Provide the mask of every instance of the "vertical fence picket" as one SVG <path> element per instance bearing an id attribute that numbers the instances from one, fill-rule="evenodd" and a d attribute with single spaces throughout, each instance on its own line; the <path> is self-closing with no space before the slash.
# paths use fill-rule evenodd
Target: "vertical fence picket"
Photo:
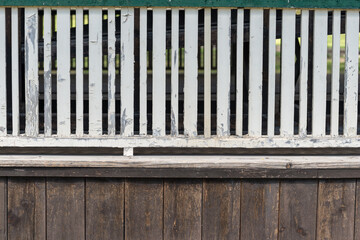
<path id="1" fill-rule="evenodd" d="M 313 110 L 312 119 L 312 132 L 314 137 L 325 136 L 326 114 L 326 89 L 327 67 L 327 28 L 328 14 L 327 10 L 315 10 L 314 17 L 314 35 L 313 68 L 313 97 L 312 112 Z"/>
<path id="2" fill-rule="evenodd" d="M 121 41 L 120 45 L 121 51 L 121 107 L 120 113 L 121 125 L 121 134 L 124 136 L 132 136 L 134 133 L 134 73 L 134 8 L 121 8 Z"/>
<path id="3" fill-rule="evenodd" d="M 83 25 L 84 25 L 83 21 L 84 17 L 82 8 L 77 8 L 76 11 L 76 136 L 83 136 L 83 127 L 84 123 L 83 112 L 84 112 L 83 105 L 83 77 L 83 71 L 84 63 L 83 56 L 84 52 L 83 45 L 83 30 L 84 32 Z"/>
<path id="4" fill-rule="evenodd" d="M 299 135 L 304 138 L 307 134 L 307 105 L 308 89 L 307 85 L 308 75 L 308 58 L 309 24 L 309 10 L 302 10 L 301 17 L 301 35 L 300 70 L 300 85 L 299 108 Z"/>
<path id="5" fill-rule="evenodd" d="M 355 10 L 348 10 L 346 13 L 346 33 L 345 60 L 344 91 L 344 135 L 348 137 L 356 136 L 357 132 L 357 124 L 358 102 L 358 71 L 359 39 L 359 11 Z"/>
<path id="6" fill-rule="evenodd" d="M 57 11 L 57 132 L 58 136 L 69 136 L 71 127 L 70 124 L 70 9 L 66 8 L 59 8 Z"/>
<path id="7" fill-rule="evenodd" d="M 275 9 L 271 9 L 269 15 L 269 49 L 268 82 L 268 113 L 267 130 L 267 134 L 270 138 L 274 136 L 275 110 L 275 88 L 276 66 L 276 11 Z"/>
<path id="8" fill-rule="evenodd" d="M 177 8 L 172 9 L 172 13 L 171 42 L 171 135 L 176 136 L 178 135 L 178 114 L 179 110 L 178 109 L 179 79 L 179 9 Z"/>
<path id="9" fill-rule="evenodd" d="M 153 74 L 152 78 L 153 84 L 152 92 L 153 96 L 153 136 L 165 136 L 165 105 L 166 97 L 165 99 L 166 71 L 165 60 L 166 54 L 166 10 L 161 8 L 154 8 L 153 11 Z"/>
<path id="10" fill-rule="evenodd" d="M 116 74 L 115 64 L 116 52 L 116 45 L 115 47 L 116 39 L 115 32 L 116 28 L 115 23 L 115 8 L 109 8 L 108 11 L 108 135 L 114 136 L 116 132 L 116 119 L 115 104 L 116 100 L 115 95 L 116 88 L 115 84 Z"/>
<path id="11" fill-rule="evenodd" d="M 95 136 L 102 134 L 102 65 L 102 9 L 98 8 L 90 8 L 89 11 L 89 135 Z"/>
<path id="12" fill-rule="evenodd" d="M 338 136 L 339 128 L 339 96 L 340 74 L 340 44 L 341 22 L 341 11 L 337 10 L 333 11 L 332 31 L 333 35 L 332 40 L 332 63 L 331 86 L 331 118 L 330 123 L 331 125 L 330 130 L 331 136 Z"/>
<path id="13" fill-rule="evenodd" d="M 230 59 L 231 53 L 231 9 L 218 9 L 218 28 L 217 35 L 218 39 L 217 70 L 218 74 L 217 85 L 217 136 L 226 136 L 230 135 L 230 89 L 231 73 L 230 69 L 231 63 Z"/>
<path id="14" fill-rule="evenodd" d="M 44 132 L 45 136 L 51 136 L 52 132 L 52 78 L 51 69 L 52 71 L 51 52 L 51 36 L 52 32 L 51 25 L 51 8 L 45 8 L 44 11 Z"/>
<path id="15" fill-rule="evenodd" d="M 20 132 L 19 106 L 19 47 L 18 34 L 19 30 L 18 19 L 18 8 L 11 8 L 11 31 L 12 47 L 11 51 L 12 55 L 12 132 L 13 136 L 18 136 Z"/>
<path id="16" fill-rule="evenodd" d="M 211 135 L 211 11 L 210 7 L 205 9 L 204 24 L 204 134 L 206 138 L 210 137 Z"/>
<path id="17" fill-rule="evenodd" d="M 198 83 L 198 71 L 197 67 L 198 55 L 198 10 L 194 8 L 189 8 L 185 10 L 185 59 L 184 82 L 184 132 L 185 136 L 197 136 L 197 105 Z"/>
<path id="18" fill-rule="evenodd" d="M 39 132 L 38 128 L 39 124 L 39 105 L 38 101 L 39 89 L 38 66 L 38 8 L 25 8 L 25 82 L 26 114 L 26 125 L 25 127 L 26 135 L 33 137 L 37 136 Z"/>
<path id="19" fill-rule="evenodd" d="M 147 8 L 140 8 L 140 64 L 140 129 L 140 135 L 147 135 Z"/>
<path id="20" fill-rule="evenodd" d="M 243 74 L 244 67 L 243 69 L 244 60 L 243 62 L 244 52 L 244 10 L 240 8 L 237 12 L 237 45 L 236 50 L 237 48 L 236 57 L 236 135 L 241 136 L 243 135 Z"/>
<path id="21" fill-rule="evenodd" d="M 292 136 L 294 131 L 294 103 L 295 71 L 295 22 L 296 10 L 284 9 L 282 17 L 282 40 L 281 45 L 282 49 L 281 51 L 282 55 L 281 60 L 281 96 L 280 125 L 281 123 L 280 130 L 282 136 Z"/>
<path id="22" fill-rule="evenodd" d="M 249 58 L 249 118 L 248 122 L 249 136 L 256 137 L 261 136 L 262 118 L 262 71 L 263 67 L 262 63 L 263 55 L 263 9 L 250 9 L 250 33 L 249 40 L 250 44 L 249 53 L 250 53 Z"/>
<path id="23" fill-rule="evenodd" d="M 6 103 L 6 33 L 5 8 L 0 8 L 0 136 L 5 136 L 7 133 L 7 120 L 6 118 L 7 114 Z"/>

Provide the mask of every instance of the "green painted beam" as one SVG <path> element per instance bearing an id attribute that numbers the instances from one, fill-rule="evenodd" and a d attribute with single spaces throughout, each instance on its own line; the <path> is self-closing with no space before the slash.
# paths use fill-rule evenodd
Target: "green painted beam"
<path id="1" fill-rule="evenodd" d="M 133 6 L 137 7 L 141 6 L 154 7 L 260 7 L 283 8 L 318 8 L 341 9 L 360 9 L 360 0 L 0 0 L 0 6 L 78 6 Z"/>

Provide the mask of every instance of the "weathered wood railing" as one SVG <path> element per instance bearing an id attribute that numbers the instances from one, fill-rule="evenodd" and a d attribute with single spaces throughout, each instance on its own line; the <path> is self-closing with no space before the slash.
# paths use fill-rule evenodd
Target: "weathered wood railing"
<path id="1" fill-rule="evenodd" d="M 128 149 L 129 155 L 134 147 L 218 147 L 225 148 L 360 147 L 358 102 L 359 60 L 359 1 L 222 1 L 218 2 L 200 1 L 135 1 L 24 1 L 0 1 L 0 94 L 0 147 L 29 147 L 115 147 Z M 345 32 L 345 49 L 341 49 L 342 32 Z M 217 67 L 212 70 L 214 60 Z M 281 47 L 276 41 L 281 39 Z"/>

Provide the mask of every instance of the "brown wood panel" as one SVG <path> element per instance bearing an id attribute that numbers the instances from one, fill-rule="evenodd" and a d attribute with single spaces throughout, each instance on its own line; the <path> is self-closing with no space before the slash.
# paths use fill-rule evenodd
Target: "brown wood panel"
<path id="1" fill-rule="evenodd" d="M 298 180 L 292 181 L 282 181 L 280 187 L 280 198 L 279 221 L 279 231 L 280 239 L 287 240 L 309 239 L 310 240 L 315 239 L 316 235 L 316 221 L 318 180 Z"/>
<path id="2" fill-rule="evenodd" d="M 149 179 L 133 179 L 125 181 L 125 239 L 152 239 L 156 240 L 163 239 L 163 180 Z"/>
<path id="3" fill-rule="evenodd" d="M 116 239 L 121 240 L 124 236 L 124 230 L 123 226 L 124 220 L 124 181 L 120 179 L 86 179 L 86 240 L 97 240 Z"/>
<path id="4" fill-rule="evenodd" d="M 0 240 L 7 240 L 7 208 L 8 210 L 7 203 L 7 178 L 0 178 Z"/>
<path id="5" fill-rule="evenodd" d="M 358 179 L 356 182 L 356 198 L 355 219 L 355 228 L 354 235 L 355 233 L 354 239 L 359 240 L 360 240 L 360 182 Z"/>
<path id="6" fill-rule="evenodd" d="M 164 185 L 164 239 L 201 239 L 202 194 L 202 180 L 165 180 Z"/>
<path id="7" fill-rule="evenodd" d="M 355 194 L 356 180 L 319 180 L 318 206 L 317 215 L 318 213 L 317 228 L 317 239 L 327 240 L 334 239 L 353 239 L 354 235 Z"/>
<path id="8" fill-rule="evenodd" d="M 8 239 L 46 239 L 46 232 L 45 225 L 46 227 L 45 206 L 45 179 L 34 179 L 12 178 L 8 179 Z"/>
<path id="9" fill-rule="evenodd" d="M 244 181 L 242 184 L 241 201 L 241 239 L 251 240 L 266 239 L 278 239 L 278 216 L 279 194 L 279 181 L 269 180 L 267 181 L 259 180 Z"/>
<path id="10" fill-rule="evenodd" d="M 203 185 L 203 218 L 202 239 L 239 239 L 240 221 L 240 198 L 241 184 L 240 180 L 204 180 Z"/>
<path id="11" fill-rule="evenodd" d="M 80 240 L 85 239 L 85 212 L 84 179 L 69 179 L 64 178 L 60 179 L 49 179 L 47 183 L 47 240 L 54 240 L 63 239 L 70 240 Z"/>

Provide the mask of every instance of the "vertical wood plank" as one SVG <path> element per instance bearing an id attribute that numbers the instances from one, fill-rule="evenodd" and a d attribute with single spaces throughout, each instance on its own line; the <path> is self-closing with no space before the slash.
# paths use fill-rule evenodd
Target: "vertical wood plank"
<path id="1" fill-rule="evenodd" d="M 115 8 L 109 8 L 108 11 L 108 135 L 113 136 L 116 134 L 116 117 L 115 104 L 116 100 L 115 96 L 116 86 L 115 82 L 116 76 L 116 72 L 115 68 L 116 62 L 115 57 L 116 59 L 116 45 L 115 47 L 116 39 L 115 32 L 116 28 L 115 15 Z"/>
<path id="2" fill-rule="evenodd" d="M 355 224 L 354 239 L 360 239 L 360 182 L 357 178 L 356 185 L 356 191 L 355 214 Z"/>
<path id="3" fill-rule="evenodd" d="M 263 68 L 262 64 L 263 54 L 263 9 L 250 9 L 250 30 L 249 45 L 250 43 L 249 52 L 249 117 L 249 122 L 248 126 L 249 132 L 249 136 L 256 137 L 261 136 L 262 118 L 262 74 Z"/>
<path id="4" fill-rule="evenodd" d="M 185 11 L 185 56 L 184 79 L 184 135 L 190 137 L 197 136 L 197 106 L 198 84 L 198 42 L 198 10 L 195 8 L 187 8 Z"/>
<path id="5" fill-rule="evenodd" d="M 71 128 L 70 123 L 70 9 L 66 8 L 59 8 L 57 11 L 57 132 L 58 136 L 62 137 L 70 135 Z"/>
<path id="6" fill-rule="evenodd" d="M 275 119 L 275 91 L 276 69 L 276 9 L 270 9 L 269 16 L 269 55 L 268 78 L 268 105 L 267 128 L 267 133 L 268 137 L 274 137 Z"/>
<path id="7" fill-rule="evenodd" d="M 8 182 L 8 239 L 46 239 L 45 204 L 45 179 L 34 180 L 36 179 L 10 178 Z"/>
<path id="8" fill-rule="evenodd" d="M 278 215 L 279 193 L 279 181 L 246 181 L 242 183 L 241 202 L 241 239 L 278 239 Z"/>
<path id="9" fill-rule="evenodd" d="M 106 179 L 87 179 L 86 182 L 86 240 L 119 239 L 119 240 L 123 239 L 124 233 L 124 184 L 123 180 L 119 179 L 110 180 Z"/>
<path id="10" fill-rule="evenodd" d="M 304 138 L 307 134 L 307 110 L 308 100 L 307 102 L 308 94 L 308 87 L 307 89 L 308 83 L 307 81 L 308 77 L 308 58 L 309 36 L 309 10 L 302 10 L 301 15 L 301 39 L 300 62 L 300 90 L 299 109 L 300 107 L 299 114 L 299 135 Z"/>
<path id="11" fill-rule="evenodd" d="M 97 136 L 102 135 L 102 65 L 102 23 L 102 8 L 90 8 L 89 11 L 89 135 L 93 136 Z"/>
<path id="12" fill-rule="evenodd" d="M 166 180 L 164 184 L 164 239 L 201 239 L 201 226 L 202 204 L 202 184 L 201 180 Z"/>
<path id="13" fill-rule="evenodd" d="M 31 136 L 33 137 L 38 135 L 39 118 L 38 114 L 39 110 L 38 96 L 39 92 L 38 63 L 38 8 L 26 8 L 25 11 L 25 80 L 26 122 L 25 131 L 27 136 Z"/>
<path id="14" fill-rule="evenodd" d="M 11 37 L 12 47 L 11 51 L 12 59 L 12 66 L 11 64 L 12 70 L 12 132 L 13 136 L 18 136 L 20 133 L 20 129 L 19 106 L 19 39 L 18 32 L 19 34 L 18 15 L 18 8 L 11 8 Z"/>
<path id="15" fill-rule="evenodd" d="M 280 134 L 283 136 L 292 136 L 294 132 L 294 98 L 295 86 L 294 82 L 295 76 L 295 24 L 296 10 L 290 9 L 283 9 L 282 23 L 281 62 L 281 99 L 280 120 L 281 124 L 280 129 Z"/>
<path id="16" fill-rule="evenodd" d="M 316 235 L 316 216 L 317 194 L 318 180 L 296 180 L 294 181 L 285 181 L 281 182 L 280 198 L 279 221 L 279 239 L 287 240 L 288 239 L 294 240 L 301 239 L 315 239 Z"/>
<path id="17" fill-rule="evenodd" d="M 171 24 L 172 22 L 171 35 L 171 136 L 178 136 L 178 116 L 179 110 L 178 105 L 179 97 L 178 99 L 179 89 L 179 8 L 172 8 L 172 19 Z"/>
<path id="18" fill-rule="evenodd" d="M 317 239 L 353 239 L 354 235 L 355 199 L 355 190 L 356 184 L 355 180 L 320 180 L 319 185 L 317 219 Z"/>
<path id="19" fill-rule="evenodd" d="M 6 27 L 5 8 L 0 8 L 0 136 L 6 136 L 7 132 L 7 119 L 6 98 Z"/>
<path id="20" fill-rule="evenodd" d="M 153 112 L 153 118 L 152 122 L 153 128 L 153 136 L 165 136 L 165 105 L 166 97 L 165 99 L 166 71 L 165 59 L 166 55 L 166 9 L 162 8 L 154 8 L 153 11 L 153 77 L 152 75 L 153 83 L 152 93 L 153 95 Z"/>
<path id="21" fill-rule="evenodd" d="M 6 240 L 8 239 L 7 228 L 8 225 L 7 220 L 7 213 L 8 209 L 7 204 L 7 197 L 8 199 L 7 192 L 7 178 L 0 178 L 0 240 Z"/>
<path id="22" fill-rule="evenodd" d="M 325 136 L 326 114 L 326 89 L 327 67 L 327 29 L 328 14 L 327 10 L 321 10 L 315 10 L 314 17 L 314 34 L 313 69 L 313 102 L 312 106 L 313 110 L 312 119 L 312 133 L 314 137 Z"/>
<path id="23" fill-rule="evenodd" d="M 217 134 L 219 137 L 224 136 L 230 136 L 230 93 L 231 71 L 230 72 L 231 61 L 230 57 L 231 53 L 231 9 L 219 8 L 218 11 L 218 26 L 217 33 L 218 43 L 217 62 L 218 60 L 217 67 L 218 76 L 217 83 Z"/>
<path id="24" fill-rule="evenodd" d="M 47 182 L 47 240 L 54 240 L 61 239 L 78 240 L 85 239 L 85 208 L 84 201 L 85 203 L 84 189 L 85 187 L 83 179 L 66 179 L 62 178 L 60 179 L 49 179 Z"/>
<path id="25" fill-rule="evenodd" d="M 341 16 L 341 11 L 337 10 L 333 10 L 332 41 L 332 62 L 331 85 L 331 119 L 330 123 L 331 125 L 330 129 L 331 133 L 331 136 L 338 136 L 339 132 L 339 96 L 340 74 L 340 48 Z"/>
<path id="26" fill-rule="evenodd" d="M 52 73 L 51 75 L 52 66 L 51 57 L 52 59 L 51 41 L 52 27 L 51 29 L 52 24 L 51 19 L 51 8 L 45 8 L 44 11 L 44 23 L 43 21 L 44 27 L 44 132 L 45 136 L 52 136 Z"/>
<path id="27" fill-rule="evenodd" d="M 203 216 L 202 239 L 239 239 L 240 221 L 240 200 L 241 182 L 238 180 L 204 180 L 203 187 Z"/>
<path id="28" fill-rule="evenodd" d="M 82 8 L 77 8 L 76 11 L 76 136 L 82 136 L 84 127 L 83 128 L 84 123 L 83 114 L 84 111 L 83 106 L 84 105 L 83 100 L 83 80 L 84 76 L 83 71 L 84 63 L 83 34 L 84 29 L 83 28 L 84 23 L 83 22 L 84 17 Z"/>
<path id="29" fill-rule="evenodd" d="M 140 135 L 147 135 L 147 8 L 140 8 L 140 37 L 139 35 L 140 41 L 140 53 L 139 51 L 140 57 Z"/>
<path id="30" fill-rule="evenodd" d="M 211 24 L 211 8 L 207 8 L 205 9 L 204 24 L 204 135 L 207 139 L 211 136 L 211 31 L 212 33 Z"/>
<path id="31" fill-rule="evenodd" d="M 243 68 L 244 60 L 244 10 L 242 9 L 238 9 L 237 16 L 237 40 L 236 65 L 237 63 L 236 71 L 236 135 L 241 136 L 243 135 L 243 84 L 244 66 Z"/>
<path id="32" fill-rule="evenodd" d="M 126 181 L 125 186 L 125 239 L 146 239 L 150 236 L 154 239 L 163 239 L 163 181 L 156 179 L 132 179 Z"/>
<path id="33" fill-rule="evenodd" d="M 359 11 L 355 10 L 348 10 L 346 13 L 346 30 L 345 63 L 344 90 L 344 135 L 348 137 L 352 137 L 357 135 L 358 101 L 358 69 L 359 41 Z"/>
<path id="34" fill-rule="evenodd" d="M 122 8 L 121 13 L 121 41 L 120 45 L 121 49 L 121 109 L 120 115 L 121 123 L 121 134 L 124 136 L 132 136 L 134 133 L 134 67 L 134 8 Z"/>

